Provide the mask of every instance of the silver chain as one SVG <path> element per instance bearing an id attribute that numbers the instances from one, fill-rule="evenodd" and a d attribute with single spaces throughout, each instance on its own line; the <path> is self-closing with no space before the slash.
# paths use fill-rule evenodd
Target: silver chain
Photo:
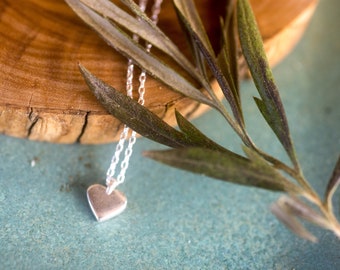
<path id="1" fill-rule="evenodd" d="M 127 125 L 124 125 L 123 131 L 121 132 L 119 141 L 116 147 L 115 152 L 112 158 L 111 163 L 106 176 L 107 194 L 111 194 L 114 189 L 120 184 L 124 182 L 125 180 L 126 171 L 129 165 L 129 161 L 131 156 L 133 152 L 133 147 L 136 141 L 136 133 L 133 129 L 130 137 L 128 140 L 128 144 L 124 152 L 124 158 L 121 164 L 120 168 L 120 172 L 117 179 L 114 177 L 117 166 L 119 162 L 121 153 L 124 149 L 125 143 L 128 137 L 130 129 Z M 128 63 L 126 81 L 126 88 L 127 96 L 133 99 L 133 78 L 134 66 L 133 61 L 129 58 Z M 145 101 L 144 97 L 145 93 L 146 72 L 143 68 L 139 76 L 139 85 L 138 92 L 139 96 L 138 101 L 139 104 L 144 105 Z M 157 24 L 162 2 L 164 0 L 155 0 L 152 10 L 151 20 L 156 24 Z M 144 12 L 145 11 L 148 0 L 140 0 L 139 5 L 140 9 Z M 152 47 L 152 44 L 148 43 L 146 45 L 146 51 L 149 53 Z M 135 34 L 133 36 L 134 41 L 139 42 L 139 36 Z"/>

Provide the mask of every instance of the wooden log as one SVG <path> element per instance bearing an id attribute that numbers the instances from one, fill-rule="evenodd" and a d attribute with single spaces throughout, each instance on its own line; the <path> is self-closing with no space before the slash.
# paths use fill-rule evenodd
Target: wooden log
<path id="1" fill-rule="evenodd" d="M 110 142 L 118 139 L 122 124 L 103 109 L 88 89 L 78 70 L 79 61 L 97 76 L 121 91 L 125 91 L 125 76 L 127 61 L 109 47 L 73 13 L 63 0 L 48 1 L 36 0 L 9 0 L 0 2 L 0 133 L 21 138 L 60 143 L 72 143 L 77 142 L 89 144 Z M 317 0 L 251 0 L 270 62 L 273 65 L 280 61 L 292 48 L 300 38 L 315 8 Z M 175 125 L 173 112 L 175 108 L 188 117 L 194 117 L 202 113 L 206 108 L 166 88 L 152 78 L 148 78 L 146 86 L 147 90 L 145 106 L 171 124 Z M 224 8 L 224 1 L 197 0 L 196 2 L 210 37 L 217 47 L 219 39 L 218 15 Z M 160 27 L 176 42 L 181 50 L 189 54 L 172 6 L 171 1 L 164 1 L 159 23 Z"/>

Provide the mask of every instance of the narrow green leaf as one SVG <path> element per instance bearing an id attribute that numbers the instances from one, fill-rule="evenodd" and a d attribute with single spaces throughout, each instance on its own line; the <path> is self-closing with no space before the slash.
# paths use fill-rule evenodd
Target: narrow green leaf
<path id="1" fill-rule="evenodd" d="M 281 182 L 280 183 L 283 187 L 284 185 L 284 190 L 289 193 L 298 194 L 301 192 L 301 188 L 286 178 L 277 170 L 269 163 L 259 154 L 254 150 L 245 146 L 243 146 L 243 151 L 244 151 L 246 155 L 253 164 L 256 165 L 257 169 L 262 173 L 262 172 L 272 177 L 273 181 Z"/>
<path id="2" fill-rule="evenodd" d="M 207 82 L 209 82 L 211 78 L 210 79 L 206 69 L 206 67 L 205 60 L 201 52 L 196 43 L 193 39 L 191 34 L 185 22 L 181 19 L 181 15 L 179 10 L 176 10 L 179 20 L 178 20 L 181 26 L 182 31 L 184 32 L 189 45 L 191 50 L 192 55 L 195 61 L 196 66 L 199 72 Z M 201 24 L 199 28 L 202 33 L 203 38 L 206 39 L 207 45 L 207 46 L 211 46 L 204 29 L 203 25 Z M 198 11 L 194 11 L 195 14 Z M 196 14 L 195 18 L 198 15 Z M 198 20 L 200 21 L 199 17 Z M 192 2 L 191 5 L 193 4 Z"/>
<path id="3" fill-rule="evenodd" d="M 256 187 L 276 191 L 285 191 L 288 184 L 282 182 L 282 179 L 275 179 L 273 173 L 267 170 L 262 171 L 263 168 L 257 164 L 243 157 L 232 152 L 224 152 L 203 148 L 185 148 L 160 151 L 154 151 L 146 152 L 145 156 L 174 167 L 200 174 L 237 184 Z"/>
<path id="4" fill-rule="evenodd" d="M 199 72 L 205 80 L 207 82 L 208 82 L 212 79 L 209 76 L 209 75 L 206 68 L 205 59 L 203 55 L 198 47 L 196 43 L 193 39 L 191 34 L 188 30 L 185 24 L 180 20 L 179 21 L 182 31 L 184 32 L 188 43 L 189 44 L 191 53 L 195 61 L 195 65 Z"/>
<path id="5" fill-rule="evenodd" d="M 242 113 L 241 106 L 239 87 L 238 63 L 237 58 L 236 30 L 236 18 L 234 10 L 236 6 L 235 1 L 231 1 L 227 7 L 227 12 L 224 22 L 221 18 L 222 40 L 222 47 L 217 59 L 218 63 L 221 68 L 221 70 L 229 85 L 233 94 L 235 100 Z"/>
<path id="6" fill-rule="evenodd" d="M 236 130 L 242 130 L 244 126 L 244 122 L 238 94 L 235 95 L 231 89 L 219 66 L 213 50 L 194 4 L 192 0 L 188 1 L 180 0 L 174 0 L 176 11 L 180 20 L 186 31 L 190 35 L 189 43 L 192 44 L 197 65 L 201 73 L 207 78 L 204 60 L 205 60 L 211 70 L 230 106 L 233 114 L 237 123 L 233 122 L 228 114 L 226 118 L 230 125 Z M 221 113 L 225 115 L 225 111 Z"/>
<path id="7" fill-rule="evenodd" d="M 227 81 L 223 75 L 223 73 L 217 63 L 216 57 L 206 33 L 206 32 L 200 19 L 195 5 L 192 0 L 188 1 L 180 0 L 175 0 L 174 2 L 178 16 L 186 28 L 194 42 L 199 49 L 204 57 L 214 76 L 218 82 L 223 92 L 231 107 L 233 113 L 235 117 L 239 124 L 243 124 L 243 119 L 240 108 L 238 106 L 234 96 Z"/>
<path id="8" fill-rule="evenodd" d="M 98 32 L 101 37 L 111 46 L 124 56 L 133 59 L 136 64 L 147 71 L 151 75 L 164 83 L 172 89 L 190 98 L 215 108 L 219 107 L 215 103 L 201 92 L 175 71 L 161 62 L 161 60 L 157 59 L 151 55 L 142 47 L 133 41 L 131 37 L 122 32 L 119 27 L 111 23 L 83 4 L 82 4 L 77 0 L 65 0 L 76 13 L 81 18 L 89 25 Z"/>
<path id="9" fill-rule="evenodd" d="M 328 220 L 318 212 L 313 209 L 309 206 L 297 198 L 297 197 L 283 196 L 279 198 L 279 204 L 284 205 L 288 211 L 297 217 L 312 223 L 318 226 L 326 229 L 330 229 L 330 224 Z"/>
<path id="10" fill-rule="evenodd" d="M 181 131 L 187 136 L 188 140 L 192 142 L 192 146 L 193 145 L 223 152 L 230 152 L 230 151 L 219 145 L 207 137 L 199 130 L 192 124 L 186 119 L 176 110 L 175 112 L 177 123 Z"/>
<path id="11" fill-rule="evenodd" d="M 327 186 L 326 190 L 325 199 L 325 204 L 328 208 L 331 213 L 333 210 L 332 202 L 332 198 L 337 188 L 340 184 L 340 155 L 339 157 L 336 164 Z"/>
<path id="12" fill-rule="evenodd" d="M 198 13 L 194 2 L 193 0 L 173 0 L 177 13 L 180 18 L 181 21 L 186 24 L 187 27 L 191 28 L 191 31 L 195 32 L 197 36 L 201 41 L 204 45 L 205 49 L 206 48 L 210 55 L 215 56 L 214 51 L 212 47 L 209 39 L 206 33 L 206 31 Z"/>
<path id="13" fill-rule="evenodd" d="M 298 165 L 290 135 L 287 120 L 278 90 L 275 84 L 273 76 L 264 50 L 261 36 L 257 27 L 256 21 L 248 0 L 237 0 L 237 13 L 239 37 L 243 53 L 247 62 L 255 84 L 262 100 L 256 98 L 256 103 L 264 117 L 284 147 L 295 166 L 298 167 Z"/>
<path id="14" fill-rule="evenodd" d="M 290 151 L 294 151 L 289 149 L 289 153 L 288 151 L 289 147 L 288 149 L 287 145 L 291 144 L 290 139 L 289 130 L 288 130 L 284 127 L 286 126 L 281 124 L 281 120 L 280 116 L 275 115 L 276 108 L 274 103 L 267 102 L 267 103 L 263 100 L 256 97 L 254 97 L 254 100 L 258 108 L 265 119 L 271 128 L 274 129 L 275 134 L 281 134 L 282 139 L 279 138 L 280 141 L 284 146 L 286 150 L 291 157 Z M 282 135 L 285 134 L 287 135 Z"/>
<path id="15" fill-rule="evenodd" d="M 239 101 L 240 101 L 239 85 L 238 62 L 237 36 L 237 31 L 236 8 L 236 0 L 231 1 L 228 7 L 227 18 L 226 16 L 224 34 L 222 35 L 228 54 L 229 63 L 230 67 L 231 79 L 233 80 L 233 84 L 235 89 L 235 96 L 237 96 Z"/>
<path id="16" fill-rule="evenodd" d="M 108 18 L 123 27 L 127 29 L 132 33 L 138 33 L 139 36 L 168 55 L 174 60 L 196 80 L 200 80 L 199 76 L 196 71 L 195 68 L 172 41 L 145 15 L 133 1 L 125 0 L 126 4 L 136 13 L 138 19 L 132 16 L 108 0 L 79 0 L 84 4 L 101 15 L 103 18 Z"/>
<path id="17" fill-rule="evenodd" d="M 279 220 L 289 229 L 294 233 L 300 237 L 304 239 L 308 240 L 312 242 L 317 242 L 317 238 L 306 229 L 280 200 L 279 200 L 271 206 L 271 211 L 277 218 Z"/>
<path id="18" fill-rule="evenodd" d="M 169 54 L 176 49 L 176 53 L 171 54 L 172 58 L 173 57 L 180 54 L 176 45 L 174 45 L 164 33 L 142 12 L 137 4 L 132 0 L 121 0 L 129 9 L 135 13 L 137 17 L 154 29 L 158 40 L 159 38 L 161 42 L 165 42 L 168 49 L 163 51 L 168 54 Z M 196 61 L 197 66 L 201 72 L 199 74 L 196 69 L 192 65 L 183 55 L 184 62 L 180 64 L 181 58 L 177 56 L 178 62 L 175 57 L 174 60 L 181 65 L 187 70 L 190 70 L 190 74 L 200 82 L 204 81 L 207 77 L 203 70 L 203 65 L 198 56 L 197 57 L 197 52 L 196 48 L 190 40 L 191 39 L 189 36 L 189 44 L 194 52 L 194 56 Z M 185 27 L 181 27 L 186 35 L 188 34 Z M 182 20 L 179 20 L 179 23 L 183 26 Z M 174 47 L 175 49 L 171 48 Z M 203 75 L 203 77 L 200 76 Z"/>
<path id="19" fill-rule="evenodd" d="M 182 20 L 183 14 L 179 14 L 180 10 L 175 8 L 179 18 L 179 22 L 185 35 L 186 35 L 188 41 L 194 58 L 196 63 L 196 67 L 192 71 L 196 76 L 192 76 L 197 79 L 201 85 L 209 94 L 213 100 L 218 100 L 210 84 L 211 79 L 208 75 L 206 68 L 205 60 L 203 55 L 201 51 L 192 37 L 191 33 L 188 28 L 188 21 Z M 179 3 L 180 9 L 189 15 L 189 20 L 193 23 L 192 27 L 198 31 L 200 36 L 204 39 L 207 47 L 211 47 L 209 40 L 202 24 L 198 15 L 197 11 L 193 2 L 188 1 Z M 156 27 L 143 12 L 140 11 L 140 9 L 133 0 L 120 0 L 124 3 L 135 13 L 138 17 L 146 22 L 156 29 Z M 225 113 L 217 105 L 215 108 L 223 114 Z M 232 120 L 230 121 L 231 117 L 226 116 L 227 120 L 233 126 Z M 213 49 L 209 50 L 213 53 Z"/>
<path id="20" fill-rule="evenodd" d="M 230 88 L 230 87 L 219 66 L 218 65 L 215 55 L 211 53 L 209 46 L 205 44 L 204 39 L 203 41 L 198 33 L 197 33 L 194 25 L 192 25 L 190 21 L 188 21 L 184 14 L 181 14 L 182 10 L 180 8 L 178 11 L 181 20 L 185 25 L 193 40 L 197 45 L 205 59 L 208 65 L 219 85 L 224 95 L 229 103 L 234 116 L 239 125 L 242 126 L 244 125 L 243 117 L 241 111 L 241 109 L 238 104 L 239 104 L 235 99 L 234 95 Z"/>
<path id="21" fill-rule="evenodd" d="M 86 69 L 80 65 L 80 70 L 87 84 L 97 98 L 108 112 L 137 132 L 145 137 L 165 145 L 176 148 L 191 145 L 183 134 L 170 126 L 154 114 L 134 100 L 119 92 L 93 75 Z"/>

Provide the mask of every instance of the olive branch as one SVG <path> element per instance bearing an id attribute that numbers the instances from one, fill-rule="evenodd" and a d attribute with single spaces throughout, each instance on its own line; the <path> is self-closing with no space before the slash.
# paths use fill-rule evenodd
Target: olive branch
<path id="1" fill-rule="evenodd" d="M 295 151 L 283 105 L 263 48 L 262 40 L 251 8 L 247 0 L 229 1 L 225 18 L 221 19 L 221 50 L 215 54 L 193 0 L 173 0 L 177 15 L 189 43 L 194 61 L 189 61 L 165 33 L 154 24 L 139 8 L 133 0 L 120 0 L 127 6 L 130 14 L 108 0 L 65 0 L 80 18 L 91 27 L 112 47 L 169 88 L 183 95 L 218 111 L 241 139 L 244 156 L 231 151 L 211 140 L 177 111 L 175 113 L 179 129 L 173 128 L 146 108 L 96 77 L 80 64 L 80 70 L 88 86 L 107 111 L 134 130 L 145 137 L 169 147 L 168 150 L 146 152 L 145 156 L 174 167 L 186 170 L 233 183 L 275 191 L 286 192 L 271 207 L 271 211 L 279 220 L 300 237 L 315 242 L 317 238 L 308 231 L 300 221 L 304 220 L 325 229 L 332 231 L 340 239 L 340 225 L 333 211 L 332 198 L 340 182 L 340 156 L 330 179 L 323 200 L 314 190 L 304 176 Z M 286 164 L 257 147 L 248 133 L 243 115 L 239 85 L 237 47 L 238 41 L 259 95 L 254 100 L 259 110 L 283 147 L 290 160 L 290 164 Z M 131 38 L 131 33 L 137 33 L 140 37 L 160 50 L 178 64 L 179 71 L 167 65 L 158 57 L 149 53 Z M 214 92 L 210 84 L 211 80 L 216 80 L 228 104 L 228 109 Z"/>

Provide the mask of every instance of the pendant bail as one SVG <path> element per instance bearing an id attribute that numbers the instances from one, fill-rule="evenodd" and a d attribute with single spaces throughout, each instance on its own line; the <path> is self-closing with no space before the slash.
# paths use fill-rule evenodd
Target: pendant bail
<path id="1" fill-rule="evenodd" d="M 111 177 L 107 179 L 106 180 L 106 191 L 107 195 L 110 195 L 115 189 L 119 184 L 119 183 L 115 178 Z"/>

